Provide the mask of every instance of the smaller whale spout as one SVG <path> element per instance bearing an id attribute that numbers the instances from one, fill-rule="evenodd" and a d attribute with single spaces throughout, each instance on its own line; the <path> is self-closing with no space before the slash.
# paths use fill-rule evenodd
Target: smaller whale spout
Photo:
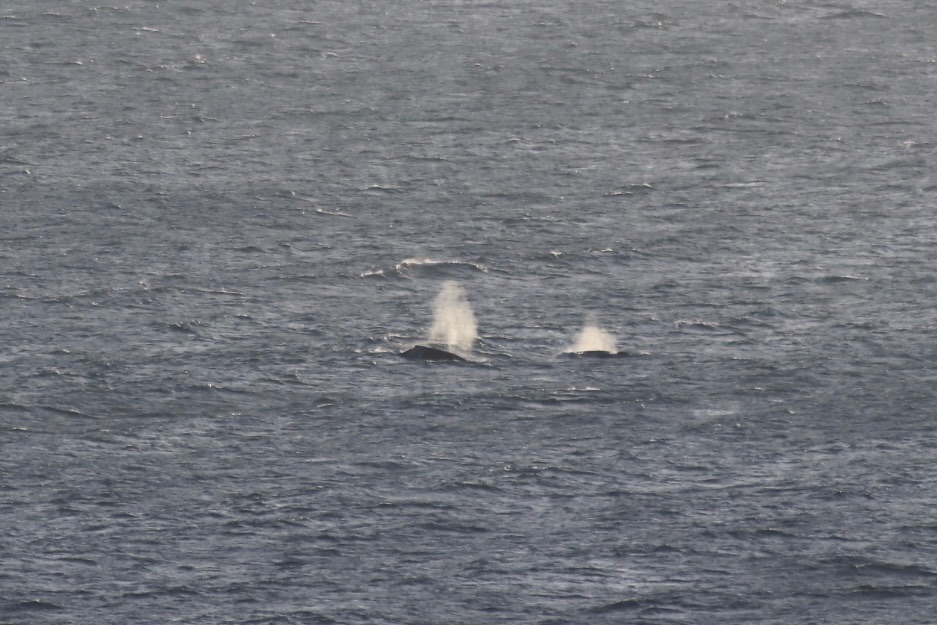
<path id="1" fill-rule="evenodd" d="M 572 357 L 581 357 L 604 358 L 622 356 L 623 354 L 617 351 L 616 341 L 613 335 L 601 328 L 593 318 L 587 318 L 585 323 L 577 338 L 577 343 L 564 351 L 562 355 Z"/>

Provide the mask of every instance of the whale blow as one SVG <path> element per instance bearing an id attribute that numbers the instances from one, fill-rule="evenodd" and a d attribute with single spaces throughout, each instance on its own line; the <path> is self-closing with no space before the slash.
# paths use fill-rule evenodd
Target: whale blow
<path id="1" fill-rule="evenodd" d="M 578 356 L 600 358 L 614 357 L 622 355 L 618 352 L 615 337 L 610 333 L 600 327 L 595 320 L 590 318 L 586 320 L 580 332 L 574 345 L 564 350 L 563 355 L 573 357 Z"/>
<path id="2" fill-rule="evenodd" d="M 456 350 L 469 354 L 477 337 L 477 323 L 473 312 L 467 301 L 465 290 L 454 281 L 447 281 L 434 302 L 434 321 L 429 333 L 429 344 L 445 345 L 445 348 L 426 345 L 417 345 L 399 354 L 408 360 L 427 361 L 447 361 L 451 362 L 468 361 L 465 357 L 459 355 L 450 350 Z"/>
<path id="3" fill-rule="evenodd" d="M 473 312 L 467 301 L 465 290 L 454 281 L 447 281 L 435 301 L 434 308 L 434 321 L 429 333 L 429 342 L 455 348 L 469 353 L 477 337 L 477 323 Z"/>

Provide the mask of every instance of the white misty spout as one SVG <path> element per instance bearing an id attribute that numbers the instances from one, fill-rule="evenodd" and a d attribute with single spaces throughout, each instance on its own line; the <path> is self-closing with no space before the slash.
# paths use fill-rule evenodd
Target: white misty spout
<path id="1" fill-rule="evenodd" d="M 477 323 L 473 312 L 467 301 L 465 290 L 454 281 L 448 281 L 443 286 L 442 290 L 435 300 L 434 311 L 434 323 L 430 330 L 429 337 L 430 342 L 439 343 L 466 351 L 470 351 L 477 336 Z"/>
<path id="2" fill-rule="evenodd" d="M 602 351 L 612 353 L 617 353 L 616 340 L 613 335 L 599 327 L 595 321 L 587 320 L 578 337 L 576 344 L 572 347 L 570 351 L 577 352 Z"/>

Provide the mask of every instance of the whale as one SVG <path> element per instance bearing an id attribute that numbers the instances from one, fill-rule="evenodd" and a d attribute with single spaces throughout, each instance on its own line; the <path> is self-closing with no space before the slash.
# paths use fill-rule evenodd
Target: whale
<path id="1" fill-rule="evenodd" d="M 587 350 L 585 351 L 577 351 L 563 352 L 560 356 L 568 358 L 618 358 L 627 356 L 627 353 L 623 352 L 612 352 L 604 350 Z"/>
<path id="2" fill-rule="evenodd" d="M 466 361 L 466 359 L 458 355 L 443 349 L 421 345 L 417 345 L 399 354 L 406 359 L 416 361 L 444 361 L 453 362 Z"/>

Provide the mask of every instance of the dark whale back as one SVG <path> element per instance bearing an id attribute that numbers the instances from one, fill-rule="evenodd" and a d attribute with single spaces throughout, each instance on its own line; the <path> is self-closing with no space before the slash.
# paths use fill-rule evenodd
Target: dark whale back
<path id="1" fill-rule="evenodd" d="M 612 352 L 601 350 L 586 350 L 588 351 L 572 352 L 564 352 L 561 356 L 572 358 L 616 358 L 624 356 L 625 354 L 621 352 Z"/>
<path id="2" fill-rule="evenodd" d="M 466 361 L 462 357 L 448 351 L 442 349 L 421 345 L 417 345 L 410 349 L 400 353 L 400 356 L 409 360 L 422 361 Z"/>

